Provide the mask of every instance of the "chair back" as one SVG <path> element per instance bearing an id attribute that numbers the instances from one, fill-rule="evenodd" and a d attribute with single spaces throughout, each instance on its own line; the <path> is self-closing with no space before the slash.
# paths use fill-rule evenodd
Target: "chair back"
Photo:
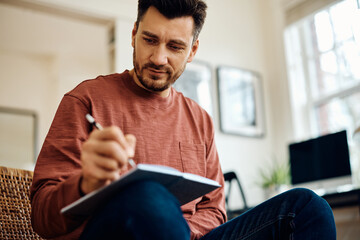
<path id="1" fill-rule="evenodd" d="M 227 190 L 225 194 L 225 200 L 227 212 L 228 219 L 230 220 L 235 217 L 241 214 L 249 209 L 246 199 L 245 194 L 241 185 L 240 181 L 235 172 L 232 171 L 224 173 L 224 178 L 226 183 L 228 183 L 228 187 Z M 235 209 L 230 206 L 230 195 L 232 191 L 231 190 L 234 183 L 236 188 L 237 186 L 240 193 L 240 198 L 243 203 L 243 208 L 239 209 Z"/>
<path id="2" fill-rule="evenodd" d="M 33 177 L 33 172 L 25 170 L 3 167 L 0 166 L 0 239 L 19 239 L 23 240 L 30 239 L 41 239 L 33 230 L 31 224 L 31 217 L 30 219 L 31 207 L 29 197 L 29 192 Z"/>

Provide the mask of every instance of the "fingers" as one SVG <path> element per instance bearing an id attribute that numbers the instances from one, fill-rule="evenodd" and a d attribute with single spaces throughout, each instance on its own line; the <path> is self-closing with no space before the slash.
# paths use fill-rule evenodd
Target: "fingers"
<path id="1" fill-rule="evenodd" d="M 83 162 L 83 174 L 90 178 L 94 178 L 100 181 L 104 181 L 108 180 L 112 181 L 117 179 L 119 176 L 118 166 L 117 162 L 112 159 L 104 157 L 97 155 L 91 154 L 87 155 L 85 152 L 84 157 L 85 158 L 89 159 Z"/>
<path id="2" fill-rule="evenodd" d="M 116 151 L 120 151 L 114 157 L 120 161 L 119 163 L 122 167 L 127 161 L 127 159 L 134 156 L 136 140 L 135 136 L 131 134 L 125 136 L 119 128 L 114 126 L 112 127 L 108 127 L 101 131 L 95 131 L 92 133 L 93 137 L 99 141 L 103 141 L 109 143 L 108 147 L 104 145 L 104 149 L 99 149 L 99 151 L 104 151 L 104 154 L 109 153 L 115 153 Z M 120 148 L 116 147 L 117 144 Z M 121 159 L 124 158 L 124 162 L 123 159 Z"/>
<path id="3" fill-rule="evenodd" d="M 127 167 L 128 159 L 134 157 L 136 140 L 134 135 L 129 134 L 125 136 L 118 127 L 109 127 L 102 130 L 94 130 L 90 135 L 88 140 L 84 142 L 81 153 L 82 169 L 82 177 L 81 188 L 84 193 L 88 193 L 106 184 L 119 178 L 119 173 L 121 169 Z"/>
<path id="4" fill-rule="evenodd" d="M 90 146 L 86 146 L 90 148 L 91 148 L 91 152 L 97 156 L 101 156 L 113 161 L 117 168 L 121 168 L 126 164 L 128 157 L 128 155 L 126 151 L 120 144 L 113 140 L 100 140 L 96 139 L 89 142 Z M 102 165 L 102 163 L 101 158 L 97 157 L 98 158 L 94 158 L 94 161 L 100 162 L 96 164 L 100 166 Z"/>

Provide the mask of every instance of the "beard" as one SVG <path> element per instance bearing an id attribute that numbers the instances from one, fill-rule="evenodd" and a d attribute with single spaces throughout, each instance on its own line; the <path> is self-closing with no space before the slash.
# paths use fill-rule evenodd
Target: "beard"
<path id="1" fill-rule="evenodd" d="M 184 71 L 186 66 L 186 63 L 183 64 L 177 72 L 175 72 L 169 67 L 162 65 L 157 65 L 151 62 L 146 63 L 142 66 L 137 62 L 136 57 L 136 50 L 134 47 L 133 54 L 133 62 L 135 73 L 140 83 L 148 90 L 155 92 L 161 92 L 169 88 L 173 84 L 174 84 Z M 144 70 L 146 70 L 147 69 L 151 69 L 164 72 L 166 74 L 166 78 L 165 79 L 161 79 L 157 76 L 150 73 L 149 76 L 144 76 Z"/>

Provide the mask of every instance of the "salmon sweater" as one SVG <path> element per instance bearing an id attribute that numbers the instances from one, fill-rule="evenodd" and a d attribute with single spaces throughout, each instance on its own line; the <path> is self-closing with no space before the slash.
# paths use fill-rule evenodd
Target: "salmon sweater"
<path id="1" fill-rule="evenodd" d="M 77 216 L 64 216 L 60 214 L 60 209 L 81 197 L 79 188 L 81 176 L 81 163 L 80 156 L 82 144 L 88 137 L 93 127 L 86 121 L 85 114 L 90 113 L 100 123 L 104 126 L 117 126 L 126 134 L 130 133 L 136 136 L 137 141 L 134 160 L 137 163 L 157 164 L 169 166 L 184 172 L 194 173 L 214 180 L 224 185 L 223 177 L 214 140 L 214 129 L 212 121 L 208 114 L 194 102 L 172 88 L 168 97 L 164 98 L 143 89 L 137 85 L 127 71 L 122 73 L 96 77 L 96 79 L 86 80 L 64 96 L 59 106 L 36 163 L 33 182 L 31 187 L 32 223 L 34 230 L 44 238 L 67 239 L 77 239 L 88 219 Z M 226 221 L 224 191 L 222 187 L 181 207 L 185 218 L 190 226 L 192 239 L 197 239 Z"/>

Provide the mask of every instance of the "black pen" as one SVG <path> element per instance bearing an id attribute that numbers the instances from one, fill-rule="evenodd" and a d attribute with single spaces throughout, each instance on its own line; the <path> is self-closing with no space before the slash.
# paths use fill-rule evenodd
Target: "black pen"
<path id="1" fill-rule="evenodd" d="M 95 120 L 90 114 L 86 114 L 86 118 L 90 124 L 91 124 L 96 128 L 99 130 L 102 130 L 103 128 L 99 123 L 95 121 Z M 128 161 L 130 165 L 134 168 L 136 167 L 136 165 L 133 159 L 130 158 Z"/>

